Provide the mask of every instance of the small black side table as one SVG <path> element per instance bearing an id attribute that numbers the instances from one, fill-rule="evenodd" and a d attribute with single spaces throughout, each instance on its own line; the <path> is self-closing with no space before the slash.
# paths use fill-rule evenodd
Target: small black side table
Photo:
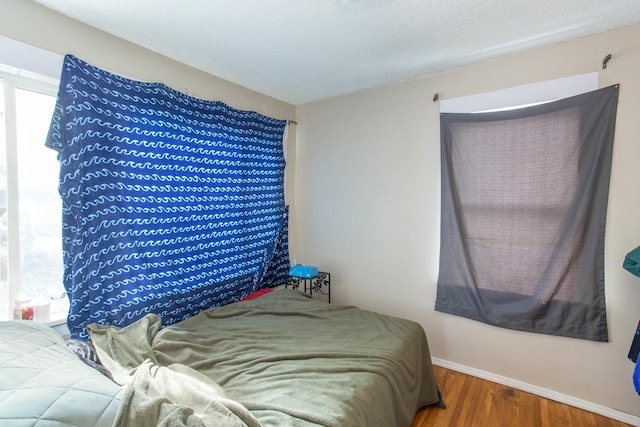
<path id="1" fill-rule="evenodd" d="M 293 276 L 289 276 L 289 280 L 284 284 L 285 288 L 299 289 L 301 284 L 304 285 L 303 289 L 304 293 L 313 296 L 313 294 L 321 294 L 327 296 L 327 303 L 331 302 L 330 292 L 331 288 L 330 277 L 330 273 L 326 272 L 317 272 L 319 273 L 315 276 L 308 278 Z"/>

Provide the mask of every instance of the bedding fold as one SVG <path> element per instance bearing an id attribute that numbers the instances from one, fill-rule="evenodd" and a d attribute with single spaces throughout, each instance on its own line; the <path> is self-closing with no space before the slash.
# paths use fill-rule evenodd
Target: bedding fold
<path id="1" fill-rule="evenodd" d="M 158 426 L 223 427 L 260 427 L 258 420 L 242 405 L 228 398 L 224 390 L 208 378 L 189 368 L 182 365 L 173 365 L 166 367 L 158 366 L 147 359 L 132 373 L 132 381 L 124 394 L 114 427 L 154 427 Z"/>
<path id="2" fill-rule="evenodd" d="M 95 323 L 88 325 L 87 329 L 101 362 L 110 372 L 114 381 L 121 385 L 129 383 L 131 379 L 131 372 L 148 360 L 157 365 L 151 342 L 161 327 L 161 320 L 156 314 L 148 314 L 138 321 L 125 327 L 108 326 Z"/>

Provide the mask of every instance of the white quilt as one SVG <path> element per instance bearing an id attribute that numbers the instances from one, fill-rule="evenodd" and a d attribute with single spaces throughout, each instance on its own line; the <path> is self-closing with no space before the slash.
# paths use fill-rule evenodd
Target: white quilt
<path id="1" fill-rule="evenodd" d="M 0 325 L 0 425 L 8 427 L 83 426 L 111 427 L 115 418 L 120 404 L 121 387 L 84 363 L 72 352 L 67 348 L 63 339 L 49 327 L 30 321 L 2 321 Z"/>

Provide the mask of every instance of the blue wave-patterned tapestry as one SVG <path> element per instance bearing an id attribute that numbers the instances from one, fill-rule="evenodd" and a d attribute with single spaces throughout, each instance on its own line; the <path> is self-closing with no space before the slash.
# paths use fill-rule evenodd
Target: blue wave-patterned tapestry
<path id="1" fill-rule="evenodd" d="M 63 201 L 63 240 L 64 284 L 70 303 L 68 326 L 73 337 L 87 339 L 86 326 L 93 322 L 125 326 L 149 313 L 159 314 L 164 325 L 175 323 L 208 308 L 236 301 L 257 289 L 274 286 L 286 280 L 289 268 L 287 233 L 288 214 L 284 199 L 284 159 L 282 143 L 286 121 L 269 118 L 257 113 L 237 110 L 222 103 L 194 98 L 161 84 L 135 81 L 92 66 L 68 54 L 64 62 L 57 102 L 46 144 L 57 151 L 60 164 L 59 190 Z"/>

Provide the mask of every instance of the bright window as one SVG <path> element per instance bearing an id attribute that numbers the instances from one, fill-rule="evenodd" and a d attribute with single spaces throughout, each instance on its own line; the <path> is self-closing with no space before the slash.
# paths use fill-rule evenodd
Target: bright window
<path id="1" fill-rule="evenodd" d="M 8 68 L 1 73 L 0 112 L 2 121 L 0 131 L 0 320 L 13 319 L 13 308 L 17 301 L 28 301 L 29 305 L 37 306 L 35 319 L 47 322 L 65 319 L 68 307 L 62 282 L 63 272 L 61 230 L 61 201 L 57 190 L 59 165 L 55 154 L 44 145 L 54 107 L 57 82 L 26 73 Z"/>

